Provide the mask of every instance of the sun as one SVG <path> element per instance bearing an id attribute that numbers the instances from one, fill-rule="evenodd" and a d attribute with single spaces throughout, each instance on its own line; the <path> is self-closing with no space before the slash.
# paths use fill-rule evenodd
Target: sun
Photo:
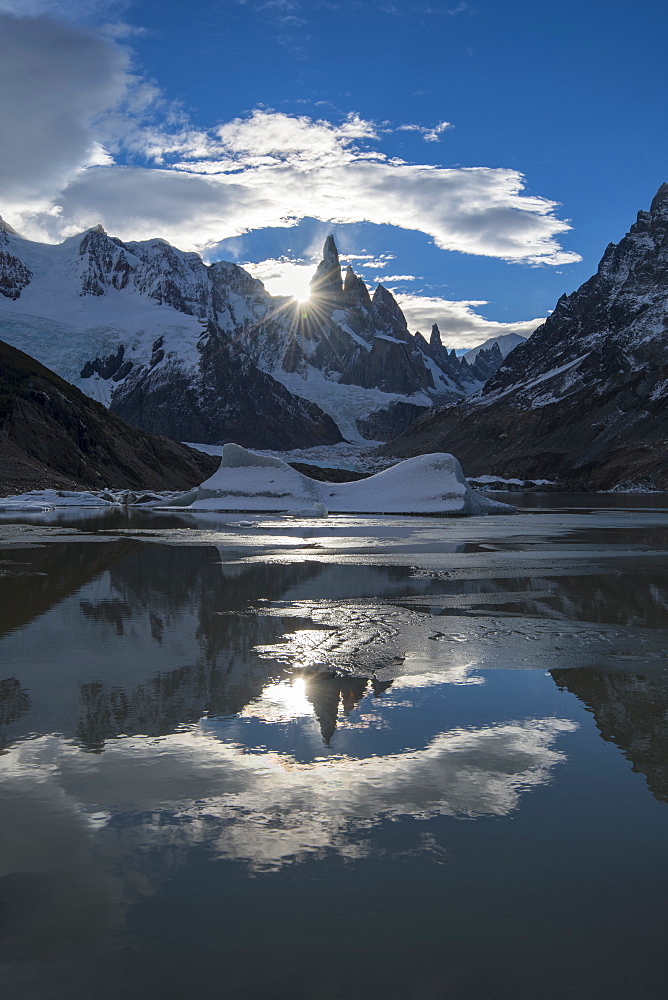
<path id="1" fill-rule="evenodd" d="M 276 296 L 291 296 L 298 302 L 302 303 L 308 301 L 310 294 L 310 282 L 315 270 L 315 262 L 297 261 L 285 258 L 265 260 L 257 263 L 245 263 L 241 265 L 255 277 L 261 280 L 270 294 Z"/>

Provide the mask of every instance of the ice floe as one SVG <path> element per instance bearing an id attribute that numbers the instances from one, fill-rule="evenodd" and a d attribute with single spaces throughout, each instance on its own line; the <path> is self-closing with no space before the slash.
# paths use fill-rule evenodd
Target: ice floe
<path id="1" fill-rule="evenodd" d="M 303 475 L 281 460 L 249 451 L 236 444 L 225 444 L 219 469 L 197 489 L 196 499 L 188 506 L 190 510 L 280 512 L 323 517 L 326 513 L 417 514 L 424 513 L 466 515 L 513 513 L 515 508 L 480 495 L 469 487 L 457 458 L 447 453 L 428 454 L 405 460 L 390 468 L 355 482 L 334 483 L 315 481 Z"/>

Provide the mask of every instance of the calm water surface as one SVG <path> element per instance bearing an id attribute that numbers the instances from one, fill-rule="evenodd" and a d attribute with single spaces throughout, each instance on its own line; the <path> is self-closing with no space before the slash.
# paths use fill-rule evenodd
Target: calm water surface
<path id="1" fill-rule="evenodd" d="M 519 516 L 459 519 L 333 517 L 322 521 L 236 516 L 80 511 L 0 516 L 0 995 L 5 1000 L 144 1000 L 197 997 L 207 1000 L 398 1000 L 572 998 L 657 1000 L 666 996 L 668 867 L 668 497 L 551 497 L 524 497 Z M 315 664 L 349 670 L 346 680 L 309 676 Z"/>

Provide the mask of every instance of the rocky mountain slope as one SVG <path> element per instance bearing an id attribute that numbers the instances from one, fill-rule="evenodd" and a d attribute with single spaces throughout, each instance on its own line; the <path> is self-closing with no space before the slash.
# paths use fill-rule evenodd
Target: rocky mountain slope
<path id="1" fill-rule="evenodd" d="M 409 333 L 405 319 L 391 293 L 380 284 L 371 297 L 365 283 L 349 268 L 343 280 L 335 241 L 329 237 L 312 283 L 312 299 L 305 307 L 291 299 L 273 297 L 243 269 L 225 261 L 206 266 L 197 254 L 181 252 L 160 239 L 124 243 L 96 227 L 57 246 L 32 243 L 0 224 L 0 335 L 139 427 L 181 439 L 216 444 L 234 440 L 251 447 L 291 448 L 333 443 L 339 440 L 388 439 L 435 403 L 451 402 L 479 388 L 502 361 L 495 346 L 479 353 L 471 364 L 443 348 L 437 326 L 429 339 Z"/>
<path id="2" fill-rule="evenodd" d="M 166 438 L 153 436 L 132 427 L 24 353 L 0 341 L 0 496 L 46 487 L 72 489 L 132 488 L 163 490 L 192 488 L 212 474 L 220 463 L 218 459 L 193 450 Z"/>
<path id="3" fill-rule="evenodd" d="M 604 489 L 623 483 L 668 489 L 668 184 L 661 185 L 648 211 L 639 211 L 637 220 L 620 243 L 608 245 L 596 274 L 575 292 L 561 297 L 553 313 L 526 343 L 516 348 L 475 398 L 428 415 L 387 446 L 386 452 L 402 457 L 440 449 L 454 452 L 471 475 L 492 473 L 503 476 L 557 479 L 589 488 Z"/>

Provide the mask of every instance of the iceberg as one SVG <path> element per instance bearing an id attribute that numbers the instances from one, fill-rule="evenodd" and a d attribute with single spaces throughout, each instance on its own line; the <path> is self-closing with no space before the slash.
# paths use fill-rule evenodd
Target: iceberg
<path id="1" fill-rule="evenodd" d="M 359 514 L 437 514 L 459 516 L 516 513 L 515 507 L 486 498 L 469 487 L 457 458 L 447 453 L 429 454 L 407 459 L 385 470 L 355 482 L 334 483 L 311 480 L 280 459 L 261 455 L 231 443 L 223 446 L 221 464 L 216 473 L 198 487 L 195 500 L 187 506 L 187 510 L 230 511 L 259 511 L 300 515 L 305 511 Z"/>

